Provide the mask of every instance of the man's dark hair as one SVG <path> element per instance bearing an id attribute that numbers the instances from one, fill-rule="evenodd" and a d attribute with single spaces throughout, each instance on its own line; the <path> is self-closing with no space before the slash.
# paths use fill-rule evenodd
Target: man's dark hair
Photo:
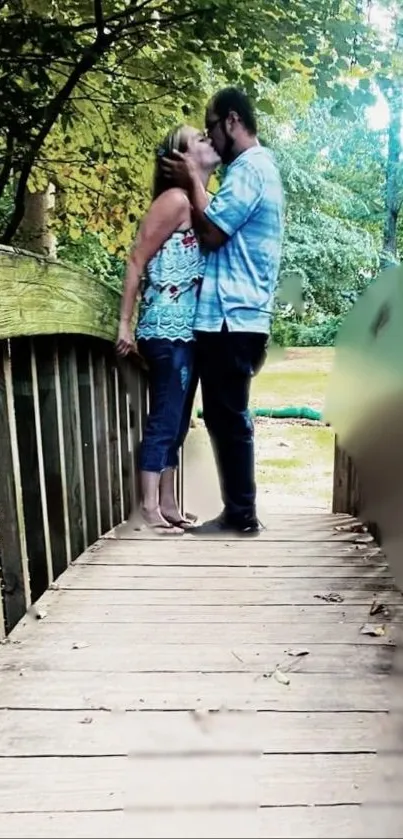
<path id="1" fill-rule="evenodd" d="M 213 97 L 210 104 L 222 122 L 226 119 L 231 111 L 236 112 L 248 132 L 255 135 L 257 134 L 257 123 L 254 108 L 252 103 L 248 96 L 241 90 L 235 87 L 227 87 L 217 92 Z"/>

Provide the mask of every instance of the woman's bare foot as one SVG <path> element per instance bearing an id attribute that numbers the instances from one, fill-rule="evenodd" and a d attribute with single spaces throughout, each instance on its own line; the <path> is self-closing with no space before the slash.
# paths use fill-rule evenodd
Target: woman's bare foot
<path id="1" fill-rule="evenodd" d="M 188 529 L 195 526 L 198 517 L 195 515 L 189 513 L 185 513 L 183 517 L 176 505 L 168 508 L 165 507 L 161 509 L 164 519 L 172 525 L 180 527 L 183 529 Z"/>
<path id="2" fill-rule="evenodd" d="M 160 473 L 141 471 L 140 476 L 142 502 L 140 506 L 140 516 L 143 525 L 158 535 L 170 536 L 174 535 L 178 536 L 183 535 L 183 529 L 174 525 L 166 519 L 161 512 L 159 500 L 160 484 L 161 477 Z"/>
<path id="3" fill-rule="evenodd" d="M 146 526 L 156 532 L 160 532 L 160 535 L 183 535 L 183 528 L 176 526 L 176 522 L 172 522 L 165 518 L 159 507 L 151 509 L 141 505 L 141 516 L 143 521 Z"/>
<path id="4" fill-rule="evenodd" d="M 181 527 L 183 529 L 188 529 L 192 527 L 197 520 L 196 516 L 185 514 L 183 517 L 179 509 L 176 498 L 176 469 L 168 467 L 161 475 L 159 490 L 159 509 L 164 519 L 172 525 Z"/>

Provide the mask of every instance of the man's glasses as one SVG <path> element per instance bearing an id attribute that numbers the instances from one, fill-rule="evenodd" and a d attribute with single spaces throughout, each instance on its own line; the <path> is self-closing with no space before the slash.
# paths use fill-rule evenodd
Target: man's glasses
<path id="1" fill-rule="evenodd" d="M 220 117 L 215 119 L 216 120 L 206 121 L 206 133 L 208 137 L 213 131 L 216 126 L 220 121 Z"/>

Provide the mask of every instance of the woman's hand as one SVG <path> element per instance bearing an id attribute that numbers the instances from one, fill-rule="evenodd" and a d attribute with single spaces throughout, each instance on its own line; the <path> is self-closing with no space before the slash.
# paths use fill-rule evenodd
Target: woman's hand
<path id="1" fill-rule="evenodd" d="M 124 357 L 128 356 L 130 354 L 139 355 L 137 346 L 133 336 L 130 324 L 124 321 L 120 321 L 118 337 L 116 343 L 116 351 L 119 356 Z"/>

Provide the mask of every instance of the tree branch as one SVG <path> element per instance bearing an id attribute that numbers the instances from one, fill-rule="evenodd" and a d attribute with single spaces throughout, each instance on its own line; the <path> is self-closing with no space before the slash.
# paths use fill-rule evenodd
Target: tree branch
<path id="1" fill-rule="evenodd" d="M 135 1 L 131 3 L 123 10 L 104 19 L 104 25 L 108 26 L 110 24 L 116 23 L 129 16 L 133 13 L 137 13 L 155 0 L 144 0 L 140 4 Z M 73 27 L 73 32 L 84 32 L 94 28 L 94 21 L 88 21 Z"/>
<path id="2" fill-rule="evenodd" d="M 104 36 L 101 38 L 97 37 L 93 44 L 86 50 L 70 75 L 65 84 L 46 108 L 46 117 L 41 128 L 33 141 L 25 163 L 21 170 L 15 197 L 14 210 L 1 239 L 2 244 L 9 244 L 15 234 L 24 215 L 25 203 L 25 192 L 36 156 L 43 144 L 60 114 L 71 93 L 83 75 L 94 66 L 99 57 L 109 46 L 113 40 L 113 36 Z"/>
<path id="3" fill-rule="evenodd" d="M 139 12 L 150 4 L 153 0 L 143 0 L 139 3 L 132 3 L 123 11 L 117 14 L 122 22 L 111 31 L 105 31 L 105 26 L 108 19 L 103 19 L 102 33 L 98 29 L 98 33 L 92 44 L 84 50 L 81 57 L 71 72 L 63 86 L 44 109 L 44 118 L 37 134 L 33 139 L 24 164 L 21 169 L 15 196 L 14 209 L 0 240 L 3 244 L 9 244 L 15 234 L 24 215 L 25 205 L 25 193 L 28 181 L 38 153 L 60 115 L 72 92 L 84 75 L 93 68 L 101 56 L 105 54 L 112 44 L 118 41 L 120 37 L 129 36 L 136 29 L 142 27 L 147 30 L 147 24 L 156 24 L 153 17 L 141 20 L 128 21 L 128 16 L 133 12 Z M 160 30 L 181 22 L 203 12 L 204 8 L 199 7 L 192 11 L 170 15 L 158 20 L 158 26 Z M 98 16 L 96 25 L 101 26 L 102 0 L 94 0 L 94 9 Z M 9 170 L 3 168 L 2 176 L 4 181 L 3 192 L 11 171 L 11 165 L 7 163 Z M 136 47 L 138 51 L 142 48 L 149 38 L 149 32 L 145 31 L 143 43 L 139 38 Z M 114 15 L 115 24 L 118 16 Z"/>
<path id="4" fill-rule="evenodd" d="M 104 22 L 102 4 L 102 0 L 94 0 L 94 14 L 96 26 L 98 37 L 102 37 L 104 33 Z"/>
<path id="5" fill-rule="evenodd" d="M 134 108 L 139 105 L 146 105 L 160 100 L 171 95 L 171 92 L 167 90 L 154 96 L 151 96 L 145 99 L 137 99 L 121 101 L 98 97 L 92 97 L 89 101 L 88 96 L 83 95 L 79 96 L 73 96 L 70 101 L 74 102 L 79 101 L 85 101 L 93 105 L 97 104 L 113 106 L 115 109 Z M 101 112 L 97 108 L 97 112 L 101 117 Z"/>
<path id="6" fill-rule="evenodd" d="M 6 143 L 6 149 L 4 157 L 4 164 L 2 170 L 0 174 L 0 196 L 5 188 L 8 182 L 12 168 L 13 163 L 14 137 L 11 130 L 7 132 Z"/>
<path id="7" fill-rule="evenodd" d="M 98 67 L 97 71 L 111 77 L 116 80 L 126 81 L 126 80 L 138 82 L 144 84 L 149 84 L 154 87 L 168 88 L 173 91 L 177 91 L 182 88 L 175 83 L 174 79 L 167 79 L 166 75 L 161 74 L 161 81 L 151 76 L 150 77 L 138 76 L 126 72 L 121 73 L 112 68 L 104 68 Z M 86 81 L 81 81 L 80 84 L 84 85 L 95 92 L 100 93 L 100 89 Z"/>
<path id="8" fill-rule="evenodd" d="M 206 11 L 206 7 L 200 8 L 172 15 L 156 20 L 151 17 L 147 19 L 130 23 L 124 23 L 114 29 L 113 33 L 116 38 L 126 30 L 126 34 L 130 34 L 133 29 L 145 24 L 157 24 L 160 30 L 175 23 L 179 23 L 193 18 L 200 13 Z"/>
<path id="9" fill-rule="evenodd" d="M 79 185 L 80 190 L 92 192 L 99 197 L 104 197 L 104 191 L 98 189 L 85 183 L 76 177 L 69 174 L 69 181 L 76 183 Z M 57 170 L 53 171 L 46 166 L 38 165 L 38 168 L 42 169 L 49 173 L 54 181 L 58 180 Z"/>
<path id="10" fill-rule="evenodd" d="M 115 142 L 114 144 L 114 139 L 110 130 L 110 127 L 103 113 L 102 114 L 102 109 L 97 107 L 93 99 L 89 100 L 93 106 L 93 107 L 103 123 L 112 149 L 114 150 Z"/>

